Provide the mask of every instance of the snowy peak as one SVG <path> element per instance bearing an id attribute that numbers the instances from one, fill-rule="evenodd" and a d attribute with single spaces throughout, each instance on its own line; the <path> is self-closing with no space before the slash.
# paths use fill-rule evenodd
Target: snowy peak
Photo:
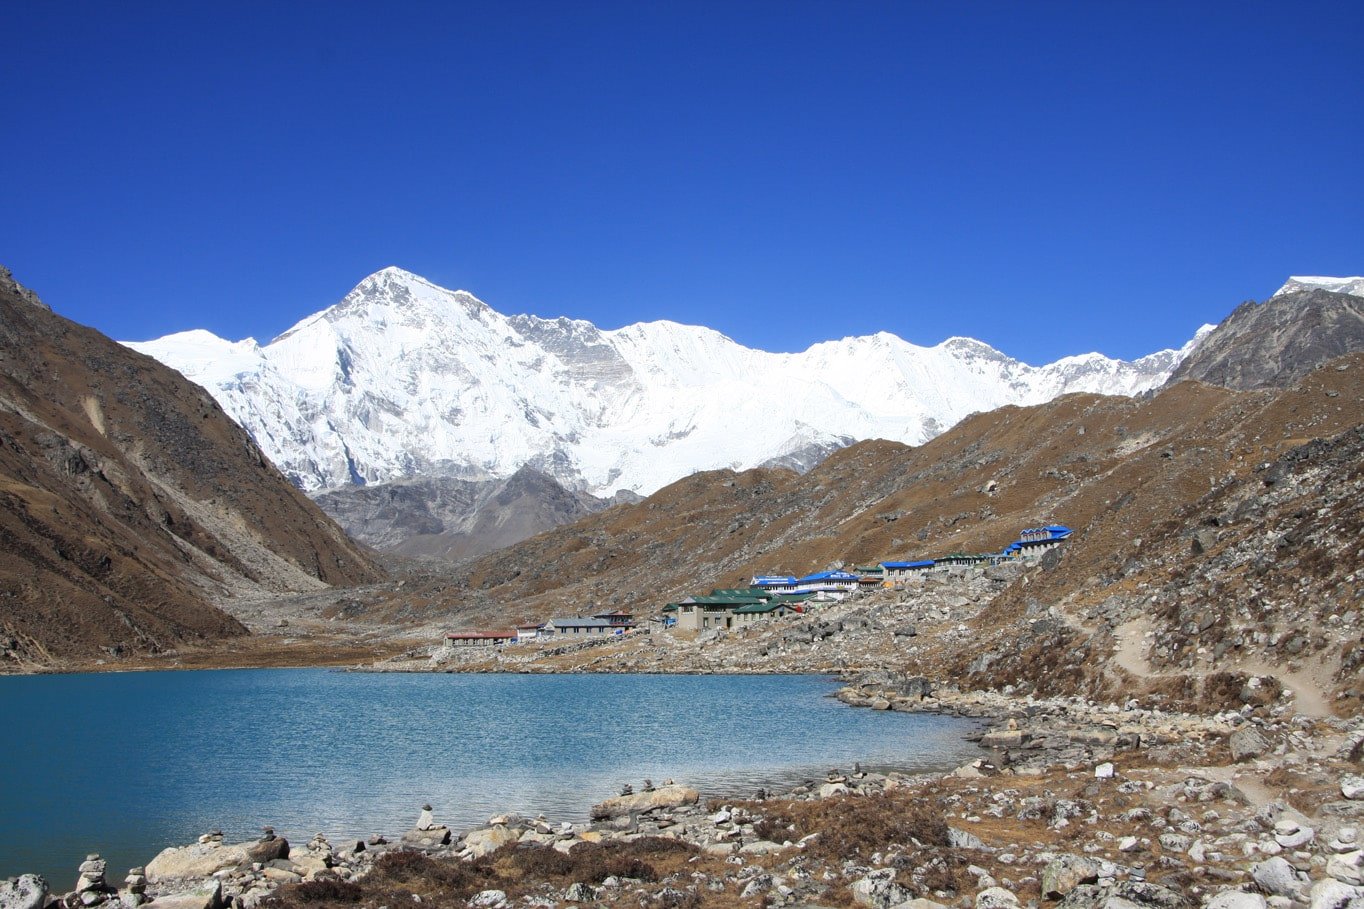
<path id="1" fill-rule="evenodd" d="M 1312 289 L 1322 289 L 1333 292 L 1364 297 L 1364 277 L 1358 276 L 1349 277 L 1293 276 L 1272 296 L 1278 297 L 1285 294 Z"/>
<path id="2" fill-rule="evenodd" d="M 1167 350 L 1131 363 L 1090 354 L 1035 368 L 974 339 L 956 337 L 927 349 L 885 332 L 816 344 L 800 354 L 774 353 L 748 348 L 709 328 L 659 320 L 605 331 L 584 320 L 501 314 L 468 292 L 448 290 L 394 266 L 365 278 L 336 305 L 303 320 L 267 344 L 226 341 L 207 332 L 186 332 L 131 346 L 170 365 L 207 388 L 296 484 L 309 491 L 423 477 L 504 478 L 529 465 L 572 488 L 606 496 L 623 489 L 646 494 L 695 471 L 779 463 L 802 470 L 849 441 L 879 437 L 918 445 L 974 412 L 1011 404 L 1036 404 L 1075 390 L 1132 395 L 1161 385 L 1184 353 Z"/>

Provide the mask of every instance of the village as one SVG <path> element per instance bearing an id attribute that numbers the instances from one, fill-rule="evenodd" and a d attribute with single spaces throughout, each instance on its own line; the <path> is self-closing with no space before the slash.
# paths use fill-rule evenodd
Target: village
<path id="1" fill-rule="evenodd" d="M 753 576 L 747 588 L 714 588 L 707 594 L 690 596 L 664 605 L 657 614 L 642 619 L 630 612 L 617 610 L 573 617 L 554 618 L 544 623 L 519 625 L 511 629 L 478 630 L 446 633 L 435 658 L 474 648 L 495 648 L 532 643 L 558 643 L 608 639 L 613 636 L 660 632 L 693 634 L 721 629 L 734 630 L 794 615 L 806 615 L 825 605 L 871 590 L 900 588 L 932 578 L 960 577 L 972 568 L 1035 560 L 1064 544 L 1074 532 L 1062 524 L 1023 529 L 1017 538 L 997 553 L 954 553 L 937 558 L 902 561 L 884 561 L 847 570 L 840 566 L 804 576 L 774 574 Z"/>

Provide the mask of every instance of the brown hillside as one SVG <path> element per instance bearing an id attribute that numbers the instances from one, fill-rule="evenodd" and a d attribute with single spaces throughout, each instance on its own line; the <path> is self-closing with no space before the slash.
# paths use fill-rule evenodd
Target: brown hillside
<path id="1" fill-rule="evenodd" d="M 478 560 L 448 579 L 433 581 L 384 605 L 390 618 L 433 619 L 464 627 L 580 613 L 598 607 L 629 607 L 645 613 L 689 592 L 746 583 L 753 573 L 812 571 L 837 564 L 940 555 L 956 551 L 999 551 L 1023 527 L 1052 522 L 1073 526 L 1078 534 L 1065 559 L 1066 570 L 1049 579 L 1047 597 L 1061 599 L 1099 583 L 1138 539 L 1179 538 L 1189 509 L 1230 477 L 1248 481 L 1259 466 L 1314 438 L 1330 438 L 1364 421 L 1360 356 L 1309 374 L 1297 387 L 1282 391 L 1234 391 L 1186 381 L 1147 400 L 1075 394 L 1037 407 L 1012 407 L 974 416 L 917 450 L 885 441 L 863 442 L 838 452 L 805 476 L 779 470 L 703 473 L 681 480 L 636 505 L 620 506 Z"/>
<path id="2" fill-rule="evenodd" d="M 109 652 L 158 651 L 185 641 L 245 634 L 244 627 L 210 604 L 221 598 L 244 593 L 277 593 L 374 580 L 379 571 L 332 522 L 288 483 L 206 392 L 159 363 L 54 314 L 0 269 L 0 569 L 0 647 L 12 662 L 37 662 Z"/>

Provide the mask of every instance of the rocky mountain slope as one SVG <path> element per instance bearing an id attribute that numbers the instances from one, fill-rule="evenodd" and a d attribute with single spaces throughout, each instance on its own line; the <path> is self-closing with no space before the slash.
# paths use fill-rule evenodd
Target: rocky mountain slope
<path id="1" fill-rule="evenodd" d="M 1358 674 L 1362 606 L 1353 576 L 1364 562 L 1352 524 L 1363 489 L 1350 450 L 1364 417 L 1364 354 L 1315 370 L 1288 390 L 1237 391 L 1186 381 L 1145 400 L 1077 394 L 1038 406 L 979 413 L 918 449 L 886 441 L 859 443 L 836 453 L 804 476 L 773 469 L 699 474 L 677 482 L 636 505 L 623 506 L 522 543 L 368 607 L 374 613 L 447 627 L 503 626 L 531 619 L 617 606 L 645 613 L 687 593 L 745 584 L 754 573 L 812 571 L 836 565 L 1000 549 L 1024 527 L 1061 522 L 1077 530 L 1056 566 L 1004 586 L 974 626 L 944 625 L 937 665 L 946 675 L 1053 690 L 1116 689 L 1131 682 L 1106 658 L 1115 648 L 1151 662 L 1151 677 L 1169 672 L 1172 687 L 1187 669 L 1201 674 L 1246 662 L 1318 673 L 1325 691 L 1347 691 Z M 870 647 L 847 651 L 849 665 L 875 664 L 889 630 Z M 1311 616 L 1327 631 L 1295 641 L 1294 623 Z"/>
<path id="2" fill-rule="evenodd" d="M 372 581 L 380 575 L 373 562 L 272 466 L 247 434 L 200 388 L 161 364 L 51 312 L 0 269 L 0 553 L 0 646 L 10 665 L 108 653 L 162 651 L 186 642 L 243 634 L 246 630 L 212 603 L 235 595 L 280 593 Z"/>
<path id="3" fill-rule="evenodd" d="M 409 556 L 458 561 L 488 553 L 605 509 L 612 502 L 580 492 L 569 491 L 549 476 L 525 466 L 507 479 L 476 481 L 442 477 L 396 481 L 379 485 L 343 487 L 316 495 L 314 501 L 355 539 L 379 550 Z"/>
<path id="4" fill-rule="evenodd" d="M 208 389 L 294 482 L 309 491 L 416 477 L 505 478 L 527 464 L 569 486 L 607 496 L 622 488 L 646 494 L 698 470 L 747 468 L 771 462 L 802 466 L 851 439 L 884 438 L 918 445 L 971 413 L 1010 404 L 1036 404 L 1076 390 L 1130 395 L 1161 385 L 1188 351 L 1165 351 L 1128 363 L 1088 353 L 1038 368 L 1019 362 L 978 341 L 958 337 L 926 349 L 886 333 L 817 344 L 801 354 L 780 354 L 748 349 L 709 329 L 666 322 L 642 323 L 607 332 L 583 321 L 502 315 L 466 292 L 446 290 L 395 267 L 367 277 L 336 306 L 308 318 L 264 346 L 250 339 L 234 343 L 197 330 L 130 346 L 165 362 Z"/>
<path id="5" fill-rule="evenodd" d="M 1231 313 L 1173 372 L 1169 383 L 1192 379 L 1233 388 L 1285 387 L 1326 361 L 1364 348 L 1364 278 L 1292 278 L 1269 300 L 1263 303 L 1246 302 Z"/>

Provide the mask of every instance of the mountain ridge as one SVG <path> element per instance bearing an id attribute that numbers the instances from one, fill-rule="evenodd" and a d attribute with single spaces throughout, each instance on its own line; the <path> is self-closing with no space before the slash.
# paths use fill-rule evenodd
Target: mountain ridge
<path id="1" fill-rule="evenodd" d="M 245 628 L 216 605 L 230 598 L 315 590 L 376 580 L 383 574 L 317 507 L 284 479 L 240 426 L 230 420 L 207 392 L 156 361 L 54 313 L 6 272 L 0 273 L 0 505 L 0 599 L 0 654 L 19 664 L 111 654 L 162 652 L 182 645 L 247 634 Z"/>
<path id="2" fill-rule="evenodd" d="M 467 291 L 453 291 L 391 266 L 364 279 L 339 303 L 300 321 L 266 345 L 190 331 L 128 346 L 156 357 L 207 388 L 297 485 L 308 491 L 425 476 L 477 479 L 503 478 L 528 465 L 573 488 L 605 496 L 619 489 L 648 493 L 696 470 L 751 467 L 791 454 L 779 446 L 797 435 L 805 447 L 832 448 L 846 439 L 887 438 L 918 445 L 971 413 L 1008 404 L 1038 403 L 1075 390 L 1134 395 L 1158 386 L 1199 341 L 1128 362 L 1086 353 L 1039 367 L 1016 360 L 975 339 L 952 338 L 930 348 L 913 345 L 888 332 L 819 342 L 796 354 L 749 349 L 713 329 L 662 320 L 603 330 L 583 320 L 502 314 Z"/>

